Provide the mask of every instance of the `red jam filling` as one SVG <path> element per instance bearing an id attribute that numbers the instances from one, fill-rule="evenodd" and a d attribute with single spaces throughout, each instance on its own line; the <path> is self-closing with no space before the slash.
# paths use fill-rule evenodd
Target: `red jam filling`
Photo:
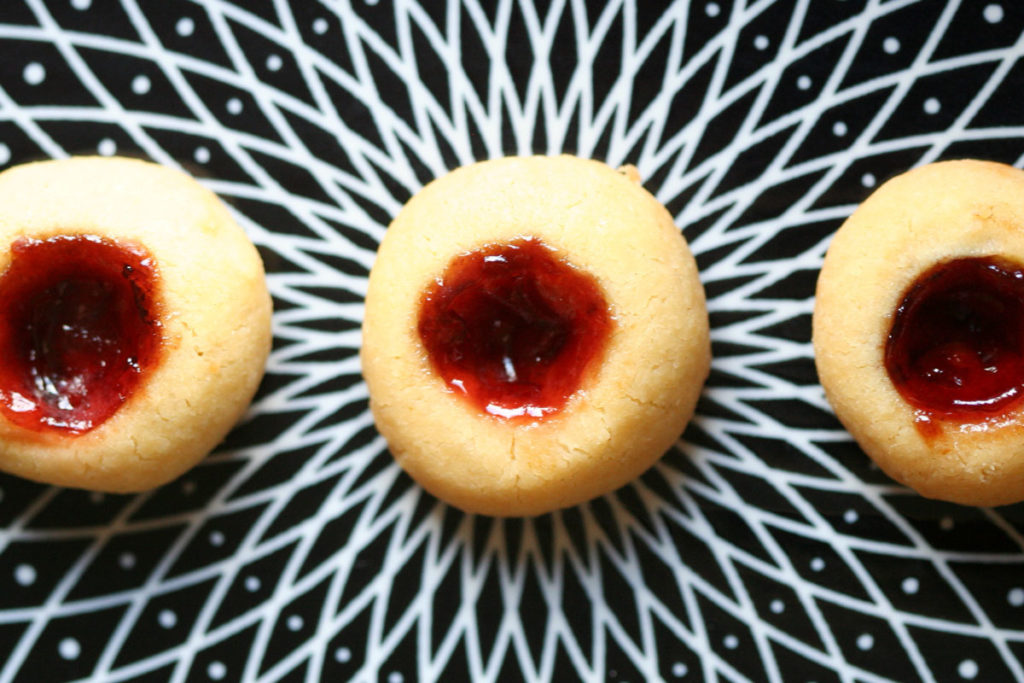
<path id="1" fill-rule="evenodd" d="M 86 432 L 107 420 L 133 393 L 145 373 L 156 363 L 162 339 L 155 295 L 157 276 L 152 258 L 142 249 L 90 235 L 57 235 L 44 240 L 21 238 L 11 245 L 11 263 L 0 276 L 0 377 L 0 410 L 9 421 L 28 429 L 76 434 Z"/>
<path id="2" fill-rule="evenodd" d="M 442 276 L 424 292 L 419 310 L 418 331 L 432 364 L 451 389 L 460 393 L 484 412 L 504 418 L 540 418 L 559 411 L 581 386 L 588 370 L 602 354 L 613 325 L 609 307 L 595 278 L 559 258 L 554 251 L 535 238 L 522 238 L 509 243 L 491 245 L 454 258 Z"/>
<path id="3" fill-rule="evenodd" d="M 892 381 L 905 399 L 923 413 L 920 427 L 927 433 L 934 432 L 933 418 L 955 419 L 964 422 L 975 422 L 999 415 L 1019 401 L 1024 393 L 1024 268 L 997 257 L 956 259 L 938 264 L 920 276 L 910 287 L 895 314 L 885 351 L 885 364 Z"/>

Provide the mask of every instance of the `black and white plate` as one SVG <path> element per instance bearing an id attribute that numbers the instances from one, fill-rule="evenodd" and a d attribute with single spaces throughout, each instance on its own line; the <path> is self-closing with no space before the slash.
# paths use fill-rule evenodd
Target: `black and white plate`
<path id="1" fill-rule="evenodd" d="M 829 237 L 860 200 L 891 174 L 940 158 L 977 157 L 1024 165 L 1024 5 L 1016 0 L 695 0 L 691 2 L 550 0 L 194 0 L 13 0 L 0 4 L 0 164 L 76 154 L 132 154 L 189 170 L 227 201 L 264 254 L 275 304 L 275 343 L 268 374 L 249 416 L 218 451 L 181 480 L 142 496 L 103 496 L 0 478 L 0 683 L 93 678 L 98 681 L 543 680 L 996 681 L 1024 679 L 1024 506 L 979 510 L 923 500 L 893 483 L 870 465 L 832 416 L 814 372 L 809 329 L 815 281 Z M 692 426 L 654 470 L 616 493 L 570 510 L 525 521 L 464 516 L 425 494 L 395 466 L 372 424 L 357 359 L 363 293 L 376 246 L 390 218 L 417 187 L 453 167 L 490 156 L 564 152 L 638 166 L 649 188 L 667 205 L 696 252 L 710 303 L 714 368 Z"/>

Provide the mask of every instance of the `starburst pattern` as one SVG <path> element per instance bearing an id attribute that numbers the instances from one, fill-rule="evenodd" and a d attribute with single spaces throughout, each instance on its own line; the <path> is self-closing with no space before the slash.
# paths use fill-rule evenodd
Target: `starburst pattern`
<path id="1" fill-rule="evenodd" d="M 263 253 L 275 302 L 275 344 L 265 381 L 249 415 L 217 452 L 178 482 L 139 496 L 101 496 L 0 478 L 0 682 L 92 678 L 99 680 L 870 680 L 1024 679 L 1024 507 L 978 510 L 921 500 L 877 472 L 835 421 L 817 384 L 809 340 L 814 283 L 829 237 L 860 199 L 889 176 L 926 161 L 967 155 L 1024 164 L 1024 10 L 1012 2 L 722 0 L 666 3 L 612 0 L 601 7 L 579 0 L 376 2 L 26 0 L 0 8 L 0 164 L 81 153 L 139 155 L 190 171 L 226 200 Z M 641 480 L 589 504 L 526 521 L 467 517 L 424 494 L 395 466 L 372 425 L 357 357 L 366 276 L 390 216 L 424 183 L 458 165 L 499 155 L 562 152 L 636 165 L 691 241 L 708 295 L 714 350 L 713 371 L 693 424 L 673 450 Z"/>

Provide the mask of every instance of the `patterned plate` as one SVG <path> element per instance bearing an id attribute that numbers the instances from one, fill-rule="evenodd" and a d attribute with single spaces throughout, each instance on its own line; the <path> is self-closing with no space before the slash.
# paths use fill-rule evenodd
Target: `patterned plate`
<path id="1" fill-rule="evenodd" d="M 1024 506 L 977 510 L 922 500 L 873 469 L 828 409 L 814 371 L 809 331 L 815 281 L 829 237 L 860 200 L 887 177 L 930 160 L 970 156 L 1024 165 L 1024 5 L 1016 0 L 695 0 L 688 2 L 549 0 L 321 0 L 11 0 L 0 4 L 0 164 L 81 153 L 137 155 L 189 170 L 228 202 L 263 252 L 275 301 L 275 345 L 266 380 L 247 419 L 217 452 L 181 480 L 142 496 L 103 496 L 0 478 L 0 683 L 91 678 L 102 681 L 541 680 L 1003 681 L 1024 678 Z M 711 311 L 715 364 L 694 423 L 662 461 L 638 481 L 587 505 L 526 521 L 464 516 L 425 494 L 394 465 L 372 424 L 357 359 L 362 298 L 376 246 L 394 212 L 423 183 L 457 165 L 502 154 L 561 151 L 639 166 L 649 188 L 669 207 L 698 257 Z"/>

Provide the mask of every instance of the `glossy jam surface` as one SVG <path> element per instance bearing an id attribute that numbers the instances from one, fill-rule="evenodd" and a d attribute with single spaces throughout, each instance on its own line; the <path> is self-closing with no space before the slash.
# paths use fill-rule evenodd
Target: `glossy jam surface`
<path id="1" fill-rule="evenodd" d="M 1024 267 L 995 257 L 956 259 L 938 264 L 921 275 L 908 290 L 895 313 L 885 352 L 886 368 L 896 387 L 909 403 L 924 413 L 925 421 L 931 426 L 933 417 L 973 422 L 999 415 L 1024 397 Z"/>
<path id="2" fill-rule="evenodd" d="M 157 275 L 152 259 L 143 249 L 88 235 L 59 235 L 43 240 L 21 238 L 12 245 L 10 266 L 0 275 L 0 358 L 0 409 L 11 422 L 36 431 L 55 430 L 72 434 L 84 433 L 104 422 L 128 399 L 158 358 L 162 338 L 156 299 Z"/>
<path id="3" fill-rule="evenodd" d="M 451 389 L 460 393 L 485 412 L 504 418 L 540 418 L 558 411 L 579 388 L 587 372 L 602 356 L 613 322 L 605 297 L 594 277 L 570 265 L 537 239 L 523 238 L 504 244 L 495 244 L 455 258 L 439 280 L 423 293 L 418 320 L 419 334 L 433 365 Z"/>

